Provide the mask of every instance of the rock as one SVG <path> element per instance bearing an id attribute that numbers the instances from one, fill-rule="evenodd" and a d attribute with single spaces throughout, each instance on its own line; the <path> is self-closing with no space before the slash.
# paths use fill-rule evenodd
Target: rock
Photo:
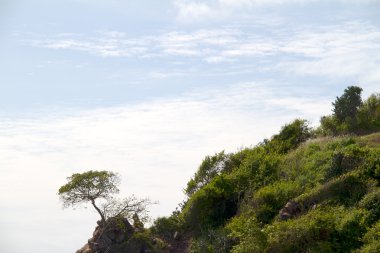
<path id="1" fill-rule="evenodd" d="M 99 222 L 93 233 L 93 235 L 83 247 L 75 252 L 78 253 L 144 253 L 152 252 L 151 250 L 152 246 L 144 237 L 138 236 L 137 237 L 138 233 L 135 228 L 131 225 L 127 219 L 123 219 L 109 218 L 106 223 L 102 224 Z"/>
<path id="2" fill-rule="evenodd" d="M 281 210 L 279 216 L 281 220 L 286 220 L 292 218 L 292 215 L 284 211 L 282 213 Z"/>
<path id="3" fill-rule="evenodd" d="M 180 235 L 178 231 L 176 231 L 173 236 L 174 241 L 175 240 L 179 240 L 180 239 Z"/>
<path id="4" fill-rule="evenodd" d="M 82 248 L 76 251 L 76 253 L 93 253 L 93 252 L 89 246 L 89 244 L 85 244 Z"/>
<path id="5" fill-rule="evenodd" d="M 284 208 L 282 208 L 279 212 L 279 218 L 282 220 L 286 220 L 295 217 L 301 213 L 301 208 L 300 204 L 294 201 L 295 200 L 291 200 L 287 202 Z"/>
<path id="6" fill-rule="evenodd" d="M 97 226 L 94 231 L 93 234 L 93 238 L 95 239 L 99 238 L 99 237 L 101 233 L 101 227 L 99 226 Z"/>

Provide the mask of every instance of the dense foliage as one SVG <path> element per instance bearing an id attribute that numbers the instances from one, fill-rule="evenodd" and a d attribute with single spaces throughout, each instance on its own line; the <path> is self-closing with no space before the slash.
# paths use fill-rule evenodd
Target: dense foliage
<path id="1" fill-rule="evenodd" d="M 319 132 L 324 135 L 336 135 L 353 133 L 360 134 L 372 132 L 376 131 L 380 131 L 380 94 L 372 94 L 368 99 L 363 102 L 361 96 L 362 89 L 359 87 L 351 86 L 345 89 L 344 93 L 341 97 L 337 97 L 333 105 L 333 114 L 328 116 L 321 117 L 321 127 L 319 128 Z"/>
<path id="2" fill-rule="evenodd" d="M 223 152 L 205 158 L 185 189 L 187 197 L 180 210 L 169 217 L 158 218 L 151 229 L 152 234 L 170 243 L 175 232 L 182 233 L 190 244 L 186 251 L 192 253 L 215 252 L 253 253 L 258 252 L 380 252 L 380 133 L 376 133 L 380 128 L 380 94 L 373 94 L 363 102 L 361 96 L 362 89 L 351 85 L 333 103 L 333 114 L 322 118 L 320 127 L 313 131 L 306 120 L 298 119 L 282 127 L 279 133 L 251 148 L 246 148 L 230 154 Z"/>

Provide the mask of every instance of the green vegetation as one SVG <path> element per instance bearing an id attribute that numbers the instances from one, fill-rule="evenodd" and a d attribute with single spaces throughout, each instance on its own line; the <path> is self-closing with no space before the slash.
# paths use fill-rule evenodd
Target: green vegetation
<path id="1" fill-rule="evenodd" d="M 380 133 L 375 133 L 380 131 L 380 94 L 373 94 L 363 102 L 361 96 L 362 89 L 351 85 L 333 103 L 333 114 L 321 118 L 321 125 L 316 129 L 311 129 L 307 120 L 298 119 L 284 126 L 279 133 L 251 148 L 246 148 L 230 154 L 223 152 L 210 156 L 206 156 L 185 189 L 187 197 L 180 209 L 171 216 L 157 219 L 149 230 L 151 234 L 168 244 L 173 244 L 173 235 L 177 232 L 184 236 L 178 240 L 189 244 L 186 250 L 170 252 L 189 252 L 193 253 L 216 252 L 252 253 L 261 252 L 380 252 Z"/>
<path id="2" fill-rule="evenodd" d="M 341 97 L 337 97 L 333 105 L 334 107 L 332 115 L 323 117 L 321 119 L 321 126 L 319 130 L 320 133 L 326 135 L 337 135 L 353 133 L 360 134 L 372 132 L 380 130 L 380 94 L 372 94 L 363 104 L 361 97 L 362 90 L 360 87 L 350 86 L 344 90 L 344 94 Z"/>

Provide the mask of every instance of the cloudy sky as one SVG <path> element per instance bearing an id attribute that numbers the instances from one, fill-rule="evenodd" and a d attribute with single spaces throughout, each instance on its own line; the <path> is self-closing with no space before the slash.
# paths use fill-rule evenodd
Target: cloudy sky
<path id="1" fill-rule="evenodd" d="M 380 89 L 380 1 L 374 0 L 163 0 L 158 1 L 138 0 L 0 0 L 0 241 L 0 251 L 6 253 L 63 253 L 74 252 L 84 244 L 91 235 L 98 215 L 90 209 L 62 210 L 56 191 L 73 172 L 108 169 L 118 172 L 122 177 L 122 195 L 134 194 L 139 197 L 147 197 L 160 202 L 151 208 L 152 217 L 169 215 L 184 198 L 182 190 L 205 156 L 224 150 L 231 152 L 243 147 L 253 145 L 277 132 L 283 124 L 295 118 L 305 118 L 317 125 L 320 116 L 331 113 L 331 103 L 348 85 L 360 85 L 364 90 L 364 98 Z"/>

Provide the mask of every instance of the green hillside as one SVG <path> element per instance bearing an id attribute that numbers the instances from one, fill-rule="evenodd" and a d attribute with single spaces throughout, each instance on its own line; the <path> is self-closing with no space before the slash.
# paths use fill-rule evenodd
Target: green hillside
<path id="1" fill-rule="evenodd" d="M 360 87 L 350 86 L 333 103 L 333 114 L 321 118 L 321 126 L 316 129 L 309 128 L 307 120 L 298 119 L 284 126 L 279 133 L 253 147 L 242 149 L 234 153 L 221 152 L 210 156 L 206 156 L 184 190 L 187 198 L 171 216 L 158 218 L 147 232 L 148 236 L 154 239 L 155 247 L 164 252 L 233 252 L 237 253 L 266 252 L 380 252 L 380 94 L 374 94 L 362 102 Z"/>

